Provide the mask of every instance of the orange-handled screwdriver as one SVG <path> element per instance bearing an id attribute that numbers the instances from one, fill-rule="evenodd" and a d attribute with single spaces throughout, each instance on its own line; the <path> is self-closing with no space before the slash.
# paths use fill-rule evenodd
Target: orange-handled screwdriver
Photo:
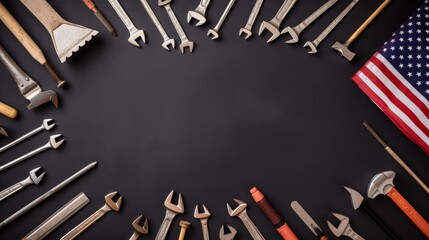
<path id="1" fill-rule="evenodd" d="M 118 35 L 117 34 L 115 30 L 111 24 L 97 8 L 92 0 L 82 0 L 89 9 L 93 11 L 95 15 L 100 21 L 107 30 L 114 36 Z"/>

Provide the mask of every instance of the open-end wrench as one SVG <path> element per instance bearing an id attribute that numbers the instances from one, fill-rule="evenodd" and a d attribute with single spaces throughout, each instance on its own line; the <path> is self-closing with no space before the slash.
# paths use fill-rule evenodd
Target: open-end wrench
<path id="1" fill-rule="evenodd" d="M 218 22 L 214 28 L 208 30 L 207 36 L 211 37 L 212 40 L 219 38 L 219 31 L 222 25 L 230 11 L 235 2 L 235 0 L 230 0 L 227 6 Z"/>
<path id="2" fill-rule="evenodd" d="M 339 0 L 328 0 L 327 2 L 318 9 L 299 24 L 297 26 L 293 27 L 288 26 L 284 29 L 282 30 L 281 34 L 288 33 L 291 37 L 291 39 L 287 40 L 286 43 L 294 43 L 298 42 L 300 33 L 304 30 L 312 23 L 318 18 L 326 11 Z"/>
<path id="3" fill-rule="evenodd" d="M 0 127 L 0 134 L 4 136 L 8 137 L 8 135 L 6 131 L 5 132 L 4 128 Z"/>
<path id="4" fill-rule="evenodd" d="M 74 239 L 80 235 L 80 234 L 86 230 L 107 213 L 113 210 L 114 211 L 119 211 L 122 201 L 122 197 L 121 195 L 115 203 L 112 198 L 118 193 L 116 192 L 112 192 L 105 196 L 105 203 L 103 207 L 102 207 L 73 229 L 61 238 L 61 240 L 69 240 Z"/>
<path id="5" fill-rule="evenodd" d="M 172 0 L 158 0 L 158 4 L 160 7 L 164 7 L 179 36 L 181 40 L 180 49 L 183 55 L 184 49 L 188 47 L 191 54 L 194 46 L 194 42 L 189 40 L 174 12 L 172 9 L 170 4 Z"/>
<path id="6" fill-rule="evenodd" d="M 252 34 L 252 28 L 257 16 L 264 1 L 265 0 L 256 0 L 255 4 L 247 21 L 246 25 L 242 28 L 241 28 L 239 32 L 239 36 L 241 36 L 243 32 L 244 33 L 246 34 L 245 39 L 248 39 Z"/>
<path id="7" fill-rule="evenodd" d="M 350 225 L 350 220 L 348 217 L 341 214 L 336 213 L 332 213 L 335 217 L 341 221 L 338 227 L 336 227 L 328 221 L 327 222 L 328 225 L 333 234 L 337 237 L 344 236 L 346 236 L 354 240 L 364 240 L 364 238 L 363 238 L 352 229 Z"/>
<path id="8" fill-rule="evenodd" d="M 141 30 L 137 29 L 125 11 L 121 5 L 118 0 L 108 0 L 111 5 L 129 31 L 130 35 L 128 42 L 137 47 L 141 47 L 140 46 L 136 41 L 140 36 L 142 40 L 145 44 L 145 35 L 143 30 Z"/>
<path id="9" fill-rule="evenodd" d="M 182 197 L 180 193 L 179 194 L 178 203 L 179 204 L 175 205 L 171 203 L 174 192 L 174 190 L 172 190 L 167 197 L 164 203 L 164 205 L 166 208 L 166 213 L 164 219 L 156 236 L 155 240 L 162 240 L 166 239 L 167 234 L 172 221 L 177 214 L 185 212 L 184 211 L 184 206 Z"/>
<path id="10" fill-rule="evenodd" d="M 56 140 L 62 136 L 59 134 L 55 135 L 50 136 L 49 142 L 42 146 L 18 158 L 9 162 L 9 163 L 0 166 L 0 172 L 16 164 L 33 156 L 46 150 L 51 148 L 56 149 L 66 140 L 63 139 L 59 141 Z"/>
<path id="11" fill-rule="evenodd" d="M 40 168 L 39 166 L 38 168 L 34 169 L 29 172 L 29 177 L 11 186 L 0 192 L 0 201 L 4 200 L 5 199 L 15 193 L 27 186 L 32 185 L 30 184 L 38 185 L 43 178 L 45 174 L 44 172 L 37 176 L 36 173 Z"/>
<path id="12" fill-rule="evenodd" d="M 133 221 L 132 225 L 134 229 L 134 232 L 130 239 L 131 240 L 137 240 L 141 234 L 148 234 L 148 220 L 146 217 L 143 226 L 140 226 L 139 224 L 141 221 L 142 215 L 141 215 Z"/>
<path id="13" fill-rule="evenodd" d="M 163 41 L 162 47 L 166 49 L 166 50 L 170 50 L 169 47 L 170 44 L 173 49 L 175 48 L 175 41 L 174 39 L 170 39 L 167 34 L 162 25 L 158 19 L 147 1 L 148 0 L 140 0 L 140 1 L 157 28 L 163 38 L 164 42 Z"/>
<path id="14" fill-rule="evenodd" d="M 210 0 L 201 0 L 201 1 L 195 10 L 191 11 L 188 11 L 187 18 L 188 23 L 190 23 L 192 19 L 193 18 L 197 20 L 196 26 L 200 26 L 204 24 L 206 21 L 205 14 L 208 6 L 210 2 Z"/>
<path id="15" fill-rule="evenodd" d="M 357 3 L 360 0 L 352 0 L 352 2 L 334 19 L 328 26 L 315 40 L 311 41 L 307 41 L 304 45 L 304 47 L 309 47 L 310 49 L 309 54 L 313 54 L 317 53 L 317 48 L 318 46 L 330 33 L 341 21 L 350 11 Z"/>
<path id="16" fill-rule="evenodd" d="M 261 35 L 264 30 L 267 29 L 271 32 L 272 35 L 267 42 L 268 43 L 274 40 L 280 36 L 280 33 L 279 28 L 281 23 L 285 17 L 292 8 L 296 2 L 298 0 L 285 0 L 282 5 L 273 19 L 267 22 L 268 21 L 263 21 L 259 29 L 259 35 Z"/>
<path id="17" fill-rule="evenodd" d="M 203 205 L 204 212 L 202 213 L 200 213 L 198 209 L 198 204 L 195 208 L 194 214 L 194 218 L 199 219 L 201 223 L 202 227 L 203 237 L 204 240 L 208 240 L 210 239 L 209 235 L 208 220 L 208 219 L 211 215 L 207 208 Z"/>
<path id="18" fill-rule="evenodd" d="M 52 129 L 55 125 L 56 124 L 52 122 L 52 119 L 44 119 L 42 125 L 19 138 L 10 143 L 5 146 L 0 148 L 0 152 L 2 152 L 15 145 L 36 134 L 42 131 L 43 130 L 48 130 Z"/>
<path id="19" fill-rule="evenodd" d="M 244 202 L 240 200 L 236 199 L 233 200 L 238 203 L 238 207 L 233 210 L 229 204 L 227 204 L 227 209 L 230 216 L 236 216 L 241 219 L 243 223 L 249 232 L 253 239 L 258 240 L 263 240 L 265 239 L 248 215 L 246 210 L 247 206 L 248 205 Z"/>
<path id="20" fill-rule="evenodd" d="M 229 225 L 228 224 L 229 233 L 225 234 L 225 230 L 223 224 L 220 230 L 219 235 L 220 240 L 233 240 L 236 234 L 237 234 L 237 230 L 231 226 Z"/>

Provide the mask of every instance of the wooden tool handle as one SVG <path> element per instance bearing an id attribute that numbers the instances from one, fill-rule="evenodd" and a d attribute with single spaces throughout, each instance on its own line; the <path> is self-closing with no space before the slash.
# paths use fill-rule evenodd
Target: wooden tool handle
<path id="1" fill-rule="evenodd" d="M 30 11 L 45 27 L 52 35 L 53 30 L 54 30 L 62 24 L 67 23 L 51 6 L 46 0 L 21 0 L 21 1 Z"/>
<path id="2" fill-rule="evenodd" d="M 0 113 L 8 117 L 13 119 L 16 118 L 17 114 L 17 111 L 13 108 L 12 107 L 1 102 L 0 103 Z"/>

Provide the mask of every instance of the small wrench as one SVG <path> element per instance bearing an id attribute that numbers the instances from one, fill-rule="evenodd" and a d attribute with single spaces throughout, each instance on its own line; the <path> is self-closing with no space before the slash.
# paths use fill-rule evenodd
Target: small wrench
<path id="1" fill-rule="evenodd" d="M 220 230 L 219 235 L 220 240 L 233 240 L 236 234 L 237 234 L 237 230 L 231 226 L 229 225 L 228 224 L 228 228 L 230 232 L 230 233 L 225 234 L 225 233 L 224 229 L 225 231 L 223 224 Z"/>
<path id="2" fill-rule="evenodd" d="M 293 27 L 288 26 L 284 29 L 282 30 L 281 34 L 288 33 L 291 37 L 291 39 L 286 41 L 286 43 L 294 43 L 298 42 L 300 33 L 304 30 L 312 23 L 317 19 L 326 11 L 335 4 L 338 0 L 328 0 L 328 2 L 327 2 L 318 9 L 299 24 L 297 26 Z"/>
<path id="3" fill-rule="evenodd" d="M 166 213 L 164 219 L 162 223 L 155 239 L 156 240 L 162 240 L 166 239 L 167 234 L 172 221 L 177 214 L 185 212 L 184 211 L 184 206 L 182 197 L 180 193 L 179 194 L 178 203 L 179 204 L 175 205 L 171 203 L 174 192 L 174 190 L 172 190 L 167 197 L 164 203 L 164 205 L 166 208 Z"/>
<path id="4" fill-rule="evenodd" d="M 138 218 L 133 221 L 132 225 L 134 229 L 134 232 L 130 239 L 131 240 L 137 240 L 141 234 L 148 234 L 148 220 L 146 217 L 143 226 L 140 226 L 139 224 L 141 220 L 142 216 L 141 214 Z"/>
<path id="5" fill-rule="evenodd" d="M 0 147 L 0 152 L 2 152 L 15 145 L 36 134 L 43 130 L 48 130 L 52 129 L 55 125 L 55 123 L 52 123 L 52 119 L 44 119 L 42 125 L 39 127 L 26 134 L 12 142 L 1 148 Z"/>
<path id="6" fill-rule="evenodd" d="M 105 202 L 104 206 L 100 208 L 100 209 L 90 216 L 85 220 L 74 228 L 61 238 L 61 240 L 69 240 L 77 238 L 80 234 L 86 230 L 107 213 L 113 210 L 114 211 L 119 211 L 122 201 L 122 197 L 121 195 L 115 203 L 112 198 L 118 193 L 116 192 L 112 192 L 105 196 Z"/>
<path id="7" fill-rule="evenodd" d="M 251 32 L 254 23 L 262 5 L 264 1 L 265 0 L 256 0 L 255 4 L 253 8 L 245 26 L 246 27 L 241 28 L 239 32 L 239 36 L 241 36 L 243 32 L 246 34 L 245 39 L 248 39 L 252 34 L 252 30 Z"/>
<path id="8" fill-rule="evenodd" d="M 56 135 L 54 135 L 50 136 L 49 142 L 42 146 L 18 158 L 9 162 L 9 163 L 0 166 L 0 172 L 16 164 L 33 156 L 39 153 L 51 148 L 56 149 L 66 140 L 63 139 L 57 142 L 57 139 L 62 135 L 58 134 Z"/>
<path id="9" fill-rule="evenodd" d="M 136 41 L 140 36 L 142 40 L 145 44 L 145 35 L 143 30 L 141 30 L 137 29 L 125 11 L 121 5 L 118 0 L 108 0 L 111 5 L 127 28 L 130 34 L 130 36 L 128 40 L 128 42 L 137 47 L 141 47 L 140 46 Z"/>
<path id="10" fill-rule="evenodd" d="M 194 214 L 194 218 L 199 219 L 201 223 L 202 227 L 203 237 L 204 240 L 208 240 L 210 239 L 209 234 L 208 223 L 208 219 L 211 215 L 207 208 L 203 205 L 204 212 L 202 213 L 200 213 L 198 209 L 198 204 L 195 208 Z"/>
<path id="11" fill-rule="evenodd" d="M 364 238 L 363 238 L 352 229 L 350 225 L 350 219 L 347 217 L 343 215 L 336 213 L 332 213 L 335 217 L 341 221 L 338 227 L 336 227 L 328 221 L 327 222 L 328 225 L 333 234 L 337 237 L 340 237 L 341 235 L 346 236 L 354 240 L 364 240 Z"/>
<path id="12" fill-rule="evenodd" d="M 212 40 L 219 38 L 219 31 L 223 23 L 230 11 L 235 2 L 235 0 L 230 0 L 230 1 L 227 6 L 221 17 L 218 22 L 214 28 L 208 30 L 207 36 L 211 37 Z"/>
<path id="13" fill-rule="evenodd" d="M 197 20 L 196 26 L 200 26 L 204 24 L 206 21 L 205 14 L 208 6 L 210 2 L 210 0 L 201 0 L 201 1 L 195 10 L 191 11 L 188 11 L 187 18 L 188 23 L 190 23 L 192 19 L 193 18 Z"/>
<path id="14" fill-rule="evenodd" d="M 310 49 L 309 54 L 313 54 L 317 53 L 317 48 L 318 46 L 330 33 L 341 21 L 357 3 L 360 0 L 352 0 L 352 2 L 334 19 L 328 26 L 315 40 L 311 41 L 307 41 L 304 45 L 304 47 L 309 47 Z"/>
<path id="15" fill-rule="evenodd" d="M 29 172 L 29 177 L 11 186 L 0 192 L 0 201 L 4 200 L 5 199 L 15 193 L 27 186 L 31 185 L 32 184 L 38 185 L 43 178 L 45 174 L 44 172 L 38 176 L 37 177 L 36 172 L 40 169 L 42 169 L 39 167 L 35 169 L 34 169 Z"/>
<path id="16" fill-rule="evenodd" d="M 251 235 L 253 239 L 258 240 L 263 240 L 265 239 L 258 229 L 254 224 L 248 215 L 246 210 L 247 206 L 248 205 L 244 202 L 240 200 L 236 199 L 233 200 L 238 203 L 238 207 L 233 210 L 232 209 L 228 203 L 227 205 L 227 209 L 230 216 L 236 216 L 241 219 L 243 223 Z"/>
<path id="17" fill-rule="evenodd" d="M 267 29 L 271 32 L 272 35 L 267 42 L 268 43 L 274 40 L 280 36 L 280 33 L 279 28 L 281 23 L 285 17 L 292 8 L 296 2 L 298 0 L 285 0 L 282 5 L 273 19 L 267 22 L 268 21 L 263 21 L 259 29 L 259 35 L 261 35 L 264 30 Z"/>

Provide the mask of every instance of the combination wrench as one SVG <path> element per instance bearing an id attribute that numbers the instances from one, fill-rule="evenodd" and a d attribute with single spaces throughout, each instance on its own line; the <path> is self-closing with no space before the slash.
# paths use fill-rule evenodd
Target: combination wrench
<path id="1" fill-rule="evenodd" d="M 247 21 L 246 25 L 242 28 L 241 28 L 239 32 L 239 36 L 241 36 L 243 32 L 244 33 L 246 34 L 245 39 L 248 39 L 252 34 L 252 28 L 257 16 L 264 1 L 265 0 L 256 0 L 255 4 Z"/>
<path id="2" fill-rule="evenodd" d="M 172 199 L 174 192 L 175 191 L 171 191 L 167 197 L 164 203 L 164 205 L 166 208 L 166 213 L 163 221 L 157 234 L 155 238 L 155 240 L 165 240 L 170 227 L 172 221 L 176 215 L 184 212 L 184 207 L 183 200 L 181 194 L 179 194 L 178 203 L 177 205 L 172 204 Z"/>
<path id="3" fill-rule="evenodd" d="M 199 219 L 201 223 L 203 235 L 203 239 L 205 240 L 209 240 L 210 239 L 209 235 L 208 220 L 211 215 L 208 209 L 203 205 L 204 212 L 200 213 L 198 209 L 198 204 L 195 208 L 194 214 L 194 218 Z"/>
<path id="4" fill-rule="evenodd" d="M 190 23 L 192 19 L 195 19 L 199 21 L 196 24 L 196 26 L 200 26 L 204 24 L 206 21 L 206 19 L 205 14 L 207 9 L 210 2 L 210 0 L 201 0 L 201 1 L 195 10 L 191 11 L 188 11 L 187 18 L 188 23 Z"/>
<path id="5" fill-rule="evenodd" d="M 207 36 L 211 37 L 212 40 L 220 38 L 219 37 L 219 31 L 222 25 L 230 11 L 235 2 L 235 0 L 230 0 L 230 1 L 227 6 L 218 22 L 214 28 L 208 30 Z"/>
<path id="6" fill-rule="evenodd" d="M 4 200 L 5 199 L 15 193 L 27 186 L 34 184 L 34 185 L 38 185 L 41 181 L 43 178 L 45 174 L 44 172 L 38 176 L 36 175 L 37 171 L 41 169 L 39 166 L 38 168 L 34 169 L 29 172 L 29 176 L 25 179 L 11 186 L 0 192 L 0 201 Z"/>
<path id="7" fill-rule="evenodd" d="M 240 200 L 236 199 L 233 200 L 239 204 L 239 206 L 233 210 L 229 204 L 227 204 L 227 209 L 230 216 L 236 216 L 241 219 L 243 223 L 251 235 L 254 240 L 265 240 L 265 239 L 248 215 L 247 212 L 246 207 L 247 209 L 247 204 L 244 202 Z"/>

